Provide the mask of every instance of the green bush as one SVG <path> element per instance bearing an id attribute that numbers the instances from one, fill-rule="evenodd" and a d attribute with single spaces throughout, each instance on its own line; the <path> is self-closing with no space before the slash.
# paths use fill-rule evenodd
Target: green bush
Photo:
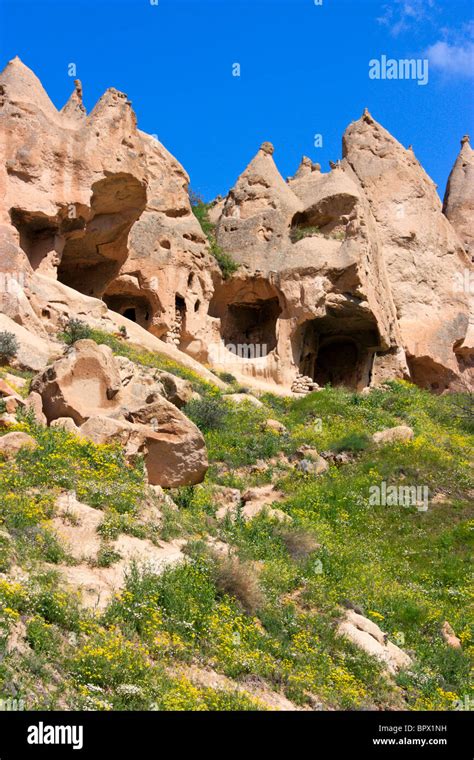
<path id="1" fill-rule="evenodd" d="M 330 445 L 331 450 L 338 453 L 343 451 L 358 452 L 365 450 L 370 444 L 370 439 L 368 435 L 364 433 L 358 433 L 354 432 L 337 440 Z"/>
<path id="2" fill-rule="evenodd" d="M 204 233 L 208 239 L 210 245 L 211 253 L 217 261 L 224 279 L 228 279 L 233 274 L 237 271 L 239 265 L 234 261 L 231 255 L 225 252 L 217 243 L 215 232 L 215 227 L 210 221 L 208 215 L 210 204 L 205 204 L 201 198 L 195 194 L 191 192 L 190 197 L 193 212 L 199 222 Z"/>
<path id="3" fill-rule="evenodd" d="M 90 339 L 92 335 L 92 330 L 84 321 L 74 318 L 68 320 L 62 336 L 64 341 L 69 345 L 73 345 L 76 341 L 84 339 Z"/>
<path id="4" fill-rule="evenodd" d="M 309 226 L 303 227 L 295 226 L 290 228 L 290 238 L 293 243 L 295 243 L 305 238 L 320 234 L 320 229 L 316 226 Z"/>
<path id="5" fill-rule="evenodd" d="M 228 414 L 229 408 L 228 404 L 219 396 L 209 396 L 199 399 L 193 399 L 186 404 L 185 411 L 186 415 L 193 421 L 202 432 L 207 432 L 211 430 L 219 430 L 223 428 Z"/>
<path id="6" fill-rule="evenodd" d="M 45 622 L 40 616 L 35 616 L 27 622 L 27 633 L 26 638 L 33 650 L 37 653 L 55 654 L 59 645 L 59 634 L 57 629 L 50 623 Z"/>
<path id="7" fill-rule="evenodd" d="M 15 357 L 19 349 L 19 345 L 16 336 L 12 333 L 8 331 L 0 331 L 0 361 L 5 362 Z"/>

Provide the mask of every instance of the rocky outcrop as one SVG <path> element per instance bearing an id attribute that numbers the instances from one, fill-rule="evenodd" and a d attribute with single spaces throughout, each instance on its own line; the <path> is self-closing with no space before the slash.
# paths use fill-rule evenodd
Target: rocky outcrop
<path id="1" fill-rule="evenodd" d="M 39 394 L 47 421 L 100 444 L 119 442 L 129 458 L 140 454 L 144 456 L 148 479 L 151 484 L 169 487 L 195 484 L 203 479 L 207 469 L 207 456 L 204 440 L 198 428 L 173 404 L 164 397 L 164 388 L 153 372 L 140 369 L 122 357 L 115 358 L 109 347 L 87 340 L 76 341 L 65 357 L 58 360 L 32 381 L 32 390 Z"/>
<path id="2" fill-rule="evenodd" d="M 126 95 L 110 87 L 87 116 L 82 101 L 82 85 L 77 80 L 71 98 L 61 111 L 56 110 L 37 77 L 16 57 L 0 75 L 2 161 L 0 167 L 0 187 L 4 196 L 0 212 L 0 238 L 7 272 L 21 272 L 27 286 L 33 272 L 43 273 L 87 295 L 101 297 L 109 307 L 144 326 L 157 336 L 164 338 L 174 330 L 177 302 L 183 314 L 179 343 L 195 356 L 202 354 L 201 342 L 206 329 L 206 308 L 213 291 L 212 277 L 218 270 L 199 225 L 192 212 L 187 192 L 188 176 L 180 165 L 157 140 L 137 129 L 135 114 Z"/>
<path id="3" fill-rule="evenodd" d="M 350 166 L 362 186 L 376 221 L 393 298 L 396 308 L 401 341 L 406 353 L 411 376 L 418 384 L 437 390 L 445 390 L 462 372 L 456 350 L 466 335 L 469 321 L 469 295 L 454 288 L 456 277 L 469 266 L 469 259 L 453 229 L 444 216 L 435 185 L 422 168 L 411 149 L 406 149 L 367 113 L 362 118 L 348 127 L 343 137 L 344 166 Z"/>
<path id="4" fill-rule="evenodd" d="M 399 670 L 407 668 L 412 662 L 410 656 L 397 646 L 388 640 L 388 636 L 371 620 L 352 610 L 347 610 L 343 619 L 338 626 L 338 634 L 347 638 L 356 646 L 380 661 L 391 674 L 396 674 Z"/>
<path id="5" fill-rule="evenodd" d="M 474 227 L 473 223 L 474 215 L 474 152 L 470 144 L 470 137 L 466 134 L 461 141 L 461 149 L 448 179 L 443 206 L 443 212 L 451 223 L 466 251 L 474 261 Z"/>
<path id="6" fill-rule="evenodd" d="M 234 375 L 238 380 L 283 387 L 304 395 L 328 384 L 360 390 L 394 378 L 407 378 L 436 392 L 472 388 L 474 372 L 474 315 L 469 315 L 472 299 L 472 152 L 467 137 L 451 174 L 443 209 L 433 184 L 410 149 L 406 149 L 366 112 L 344 132 L 342 160 L 331 162 L 329 173 L 305 156 L 294 176 L 285 181 L 276 167 L 272 143 L 265 142 L 225 198 L 219 198 L 209 211 L 216 228 L 216 244 L 238 264 L 238 271 L 224 279 L 189 202 L 187 173 L 157 140 L 139 130 L 128 96 L 110 87 L 88 115 L 82 102 L 82 84 L 77 80 L 68 103 L 58 112 L 34 74 L 16 57 L 0 75 L 0 129 L 4 156 L 0 166 L 0 250 L 10 285 L 1 294 L 0 315 L 42 342 L 36 362 L 23 334 L 23 364 L 37 370 L 45 367 L 59 328 L 71 314 L 109 331 L 121 328 L 140 343 L 186 358 L 207 380 L 212 377 L 207 367 Z"/>

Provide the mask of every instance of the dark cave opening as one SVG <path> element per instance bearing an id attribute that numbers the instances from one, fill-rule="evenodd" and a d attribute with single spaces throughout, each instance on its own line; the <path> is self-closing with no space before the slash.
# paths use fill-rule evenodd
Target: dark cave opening
<path id="1" fill-rule="evenodd" d="M 104 294 L 103 299 L 109 309 L 118 313 L 130 320 L 138 324 L 145 329 L 149 329 L 152 311 L 151 303 L 145 295 L 133 292 L 108 292 Z"/>
<path id="2" fill-rule="evenodd" d="M 360 353 L 360 349 L 355 340 L 342 336 L 326 339 L 326 342 L 321 342 L 318 350 L 316 364 L 314 370 L 314 380 L 321 386 L 329 384 L 334 387 L 346 386 L 355 388 L 356 382 L 355 374 L 359 359 Z"/>
<path id="3" fill-rule="evenodd" d="M 369 322 L 362 323 L 356 320 L 325 317 L 324 318 L 311 320 L 301 326 L 298 343 L 300 356 L 299 367 L 302 374 L 310 377 L 321 386 L 329 384 L 333 387 L 344 387 L 354 390 L 360 390 L 369 384 L 374 353 L 379 347 L 379 335 L 374 325 Z"/>
<path id="4" fill-rule="evenodd" d="M 229 304 L 222 323 L 222 336 L 227 344 L 237 345 L 242 344 L 261 347 L 266 346 L 266 353 L 275 348 L 277 344 L 276 323 L 281 312 L 278 297 L 264 300 L 260 299 L 250 302 Z"/>
<path id="5" fill-rule="evenodd" d="M 131 175 L 123 173 L 108 176 L 92 186 L 91 205 L 81 229 L 73 231 L 67 235 L 57 273 L 59 281 L 87 295 L 101 298 L 110 282 L 117 276 L 128 255 L 128 235 L 133 224 L 140 216 L 146 206 L 146 190 L 144 185 Z"/>
<path id="6" fill-rule="evenodd" d="M 130 320 L 134 322 L 138 322 L 137 321 L 136 309 L 133 307 L 127 307 L 123 312 L 123 316 Z"/>

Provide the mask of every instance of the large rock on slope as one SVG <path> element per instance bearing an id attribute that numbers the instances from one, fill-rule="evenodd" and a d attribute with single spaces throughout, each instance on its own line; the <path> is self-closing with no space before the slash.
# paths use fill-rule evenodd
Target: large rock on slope
<path id="1" fill-rule="evenodd" d="M 104 345 L 97 345 L 93 340 L 82 340 L 76 342 L 66 357 L 58 360 L 32 382 L 32 390 L 40 394 L 43 402 L 43 410 L 48 422 L 61 417 L 71 417 L 78 426 L 91 416 L 112 413 L 117 409 L 117 401 L 115 397 L 121 388 L 121 380 L 119 370 L 111 349 Z"/>
<path id="2" fill-rule="evenodd" d="M 208 466 L 205 442 L 199 430 L 178 408 L 163 397 L 163 387 L 159 381 L 126 365 L 121 358 L 115 358 L 110 348 L 90 340 L 82 340 L 76 342 L 67 355 L 53 364 L 33 380 L 32 387 L 42 398 L 44 413 L 49 423 L 66 418 L 80 426 L 80 435 L 99 443 L 120 442 L 127 456 L 144 454 L 149 483 L 169 487 L 195 484 L 203 479 Z"/>
<path id="3" fill-rule="evenodd" d="M 395 674 L 400 670 L 409 667 L 412 662 L 410 656 L 397 646 L 388 640 L 388 636 L 371 620 L 351 610 L 347 610 L 344 618 L 337 628 L 338 634 L 348 639 L 356 646 L 380 661 L 391 674 Z"/>
<path id="4" fill-rule="evenodd" d="M 166 488 L 197 484 L 203 480 L 208 466 L 206 448 L 202 436 L 195 425 L 170 404 L 166 402 L 154 408 L 153 419 L 157 421 L 156 425 L 139 424 L 103 416 L 91 417 L 80 428 L 81 435 L 98 444 L 108 444 L 119 441 L 128 456 L 144 454 L 149 484 L 158 485 Z"/>

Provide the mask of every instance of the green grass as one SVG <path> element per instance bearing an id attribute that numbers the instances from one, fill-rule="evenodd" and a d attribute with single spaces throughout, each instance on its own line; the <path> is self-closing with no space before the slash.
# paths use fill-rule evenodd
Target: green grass
<path id="1" fill-rule="evenodd" d="M 170 492 L 179 510 L 162 505 L 162 522 L 152 528 L 139 518 L 146 494 L 141 461 L 128 467 L 119 449 L 81 442 L 60 429 L 40 429 L 28 417 L 18 424 L 37 438 L 40 449 L 21 452 L 13 462 L 0 462 L 0 572 L 7 575 L 12 565 L 23 568 L 24 581 L 0 579 L 0 643 L 19 620 L 25 622 L 31 653 L 6 655 L 0 662 L 0 697 L 12 688 L 34 708 L 145 709 L 260 709 L 264 707 L 235 689 L 220 691 L 194 685 L 186 675 L 187 665 L 212 668 L 238 683 L 250 675 L 259 676 L 267 685 L 301 705 L 317 702 L 334 709 L 455 709 L 456 702 L 472 694 L 468 671 L 473 650 L 472 616 L 469 605 L 473 518 L 472 421 L 460 412 L 465 396 L 435 396 L 398 381 L 366 396 L 329 388 L 297 400 L 265 395 L 263 408 L 224 402 L 216 389 L 207 389 L 206 403 L 187 409 L 206 438 L 211 466 L 203 484 Z M 124 589 L 99 615 L 82 609 L 51 567 L 67 560 L 47 534 L 58 492 L 74 488 L 80 500 L 102 509 L 103 565 L 113 562 L 108 543 L 123 531 L 154 540 L 187 539 L 186 562 L 157 575 L 145 567 L 131 566 Z M 413 658 L 411 668 L 389 679 L 378 663 L 336 635 L 336 620 L 347 601 L 358 606 Z M 273 480 L 286 497 L 277 506 L 293 519 L 285 526 L 263 513 L 252 520 L 216 520 L 220 484 L 245 488 Z M 417 484 L 429 487 L 430 503 L 427 513 L 400 506 L 370 506 L 368 489 L 383 482 L 394 485 Z M 275 465 L 275 456 L 291 457 L 303 443 L 320 450 L 351 451 L 351 460 L 317 478 L 298 472 L 287 458 Z M 371 433 L 397 424 L 409 424 L 416 434 L 412 442 L 374 446 Z M 235 562 L 220 569 L 207 544 L 209 537 L 226 543 Z M 462 640 L 462 651 L 450 650 L 439 633 L 446 619 Z M 268 416 L 282 421 L 288 432 L 282 435 L 264 428 Z"/>
<path id="2" fill-rule="evenodd" d="M 147 367 L 168 372 L 190 382 L 194 390 L 204 395 L 217 390 L 217 386 L 205 380 L 196 372 L 184 366 L 164 355 L 146 350 L 116 335 L 95 329 L 90 329 L 89 338 L 100 344 L 108 345 L 116 355 L 124 356 L 137 364 Z"/>

